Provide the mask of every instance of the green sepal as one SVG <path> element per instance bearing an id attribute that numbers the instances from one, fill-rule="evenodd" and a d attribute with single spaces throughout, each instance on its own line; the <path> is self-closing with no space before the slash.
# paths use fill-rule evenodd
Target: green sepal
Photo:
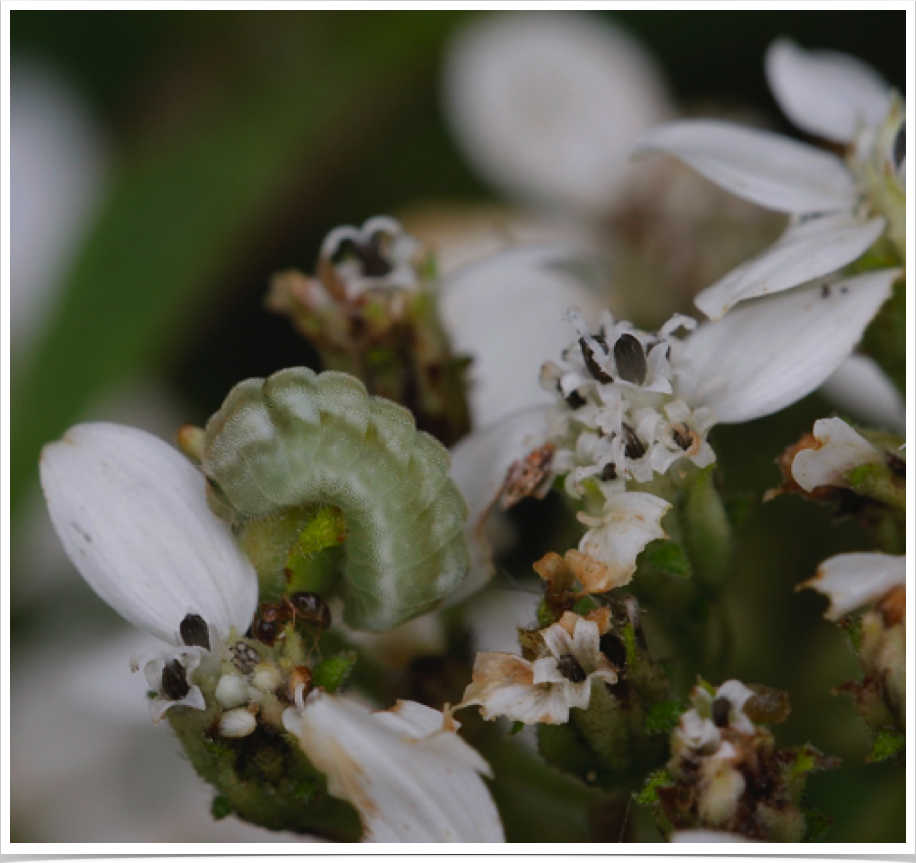
<path id="1" fill-rule="evenodd" d="M 659 787 L 666 787 L 675 785 L 675 778 L 665 767 L 649 774 L 642 789 L 633 795 L 634 801 L 639 805 L 645 807 L 651 807 L 659 802 L 657 791 Z"/>
<path id="2" fill-rule="evenodd" d="M 876 735 L 872 749 L 866 760 L 870 762 L 880 762 L 893 757 L 900 758 L 905 750 L 906 739 L 904 734 L 894 729 L 880 729 Z"/>
<path id="3" fill-rule="evenodd" d="M 685 709 L 681 703 L 673 700 L 657 702 L 649 708 L 644 725 L 645 731 L 649 734 L 669 734 L 677 727 L 679 720 Z"/>
<path id="4" fill-rule="evenodd" d="M 329 693 L 334 693 L 345 684 L 357 660 L 357 652 L 345 652 L 327 658 L 320 662 L 313 670 L 313 682 L 316 688 L 322 688 Z"/>

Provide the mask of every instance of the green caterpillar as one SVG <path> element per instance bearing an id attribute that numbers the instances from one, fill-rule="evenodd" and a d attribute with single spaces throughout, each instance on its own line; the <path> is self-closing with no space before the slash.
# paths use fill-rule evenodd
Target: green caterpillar
<path id="1" fill-rule="evenodd" d="M 238 384 L 206 425 L 202 461 L 211 509 L 220 517 L 238 526 L 283 515 L 293 509 L 314 504 L 330 504 L 342 510 L 347 529 L 341 590 L 346 603 L 345 621 L 354 628 L 376 631 L 388 629 L 431 609 L 463 580 L 470 563 L 463 530 L 469 509 L 461 493 L 449 477 L 450 458 L 446 449 L 430 436 L 417 430 L 411 412 L 383 398 L 369 396 L 363 384 L 348 374 L 330 371 L 319 374 L 304 368 L 292 368 L 265 379 L 251 379 Z"/>

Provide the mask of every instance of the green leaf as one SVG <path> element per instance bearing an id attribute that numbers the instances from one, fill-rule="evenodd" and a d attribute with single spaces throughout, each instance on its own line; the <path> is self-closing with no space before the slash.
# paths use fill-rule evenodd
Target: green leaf
<path id="1" fill-rule="evenodd" d="M 522 731 L 525 727 L 525 723 L 520 721 L 515 721 L 512 725 L 506 737 L 512 737 L 516 735 Z"/>
<path id="2" fill-rule="evenodd" d="M 213 314 L 206 304 L 220 301 L 221 275 L 234 268 L 270 230 L 292 190 L 327 181 L 330 167 L 340 165 L 348 147 L 377 146 L 384 136 L 401 133 L 400 107 L 423 95 L 441 40 L 455 16 L 438 12 L 300 16 L 307 24 L 291 49 L 264 64 L 258 53 L 164 140 L 123 160 L 100 215 L 66 283 L 55 317 L 49 321 L 43 340 L 12 388 L 10 498 L 14 511 L 36 474 L 40 449 L 78 419 L 94 395 L 144 368 L 162 368 L 187 337 L 192 318 Z"/>
<path id="3" fill-rule="evenodd" d="M 323 688 L 329 693 L 334 693 L 345 683 L 357 659 L 357 654 L 353 652 L 348 652 L 329 657 L 316 666 L 313 671 L 313 681 L 315 686 Z"/>
<path id="4" fill-rule="evenodd" d="M 879 762 L 895 756 L 902 752 L 905 748 L 906 740 L 905 735 L 893 729 L 882 729 L 877 732 L 872 750 L 867 760 L 873 762 Z"/>
<path id="5" fill-rule="evenodd" d="M 647 714 L 644 727 L 648 734 L 668 734 L 676 728 L 680 718 L 685 709 L 683 705 L 676 701 L 669 700 L 656 703 L 651 706 Z"/>

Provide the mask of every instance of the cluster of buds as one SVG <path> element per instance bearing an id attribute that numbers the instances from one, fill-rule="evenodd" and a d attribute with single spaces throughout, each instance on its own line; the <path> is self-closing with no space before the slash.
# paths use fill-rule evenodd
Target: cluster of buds
<path id="1" fill-rule="evenodd" d="M 671 758 L 666 768 L 652 776 L 639 801 L 653 806 L 658 825 L 666 835 L 679 830 L 716 830 L 764 842 L 795 842 L 814 838 L 823 825 L 821 817 L 806 812 L 799 806 L 808 773 L 837 766 L 838 762 L 824 756 L 811 746 L 777 749 L 768 725 L 784 721 L 790 711 L 786 693 L 762 687 L 750 687 L 731 679 L 716 689 L 702 682 L 691 693 L 691 708 L 682 714 L 671 738 Z"/>
<path id="2" fill-rule="evenodd" d="M 467 361 L 454 356 L 438 315 L 438 298 L 433 257 L 392 218 L 380 216 L 367 220 L 361 227 L 341 226 L 328 233 L 322 245 L 314 277 L 288 270 L 273 277 L 266 303 L 269 310 L 286 315 L 317 351 L 324 368 L 348 372 L 363 381 L 369 391 L 411 408 L 420 427 L 451 444 L 470 429 L 464 381 Z"/>

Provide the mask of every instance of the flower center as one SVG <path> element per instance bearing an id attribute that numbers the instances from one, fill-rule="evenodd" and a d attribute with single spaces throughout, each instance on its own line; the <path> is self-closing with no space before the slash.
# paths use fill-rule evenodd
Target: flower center
<path id="1" fill-rule="evenodd" d="M 163 696 L 172 701 L 177 701 L 185 697 L 190 691 L 190 686 L 188 682 L 186 669 L 177 659 L 173 659 L 164 666 L 162 673 L 161 687 Z"/>
<path id="2" fill-rule="evenodd" d="M 729 718 L 731 710 L 731 702 L 726 698 L 720 697 L 714 700 L 712 707 L 712 718 L 715 725 L 720 728 L 729 726 Z"/>
<path id="3" fill-rule="evenodd" d="M 586 680 L 587 676 L 581 665 L 574 655 L 567 653 L 560 657 L 557 661 L 557 667 L 561 674 L 569 681 L 575 683 L 580 683 Z"/>

